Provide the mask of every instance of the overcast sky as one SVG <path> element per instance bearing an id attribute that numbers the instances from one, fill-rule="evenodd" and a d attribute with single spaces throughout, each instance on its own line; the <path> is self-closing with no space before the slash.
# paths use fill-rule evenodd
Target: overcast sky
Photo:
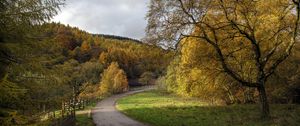
<path id="1" fill-rule="evenodd" d="M 147 12 L 147 5 L 149 2 L 149 0 L 66 0 L 66 5 L 62 8 L 60 13 L 54 17 L 53 21 L 58 22 L 65 24 L 69 24 L 71 26 L 75 26 L 90 33 L 109 34 L 128 37 L 136 39 L 141 39 L 145 34 L 145 28 L 147 24 L 146 19 L 145 21 L 145 16 Z"/>

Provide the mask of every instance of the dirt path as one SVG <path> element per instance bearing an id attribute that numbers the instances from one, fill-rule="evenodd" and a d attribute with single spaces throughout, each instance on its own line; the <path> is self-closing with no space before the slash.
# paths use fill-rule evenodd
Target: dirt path
<path id="1" fill-rule="evenodd" d="M 146 126 L 146 125 L 130 118 L 121 113 L 115 108 L 115 104 L 117 100 L 125 96 L 129 96 L 128 95 L 153 89 L 153 87 L 148 87 L 143 89 L 132 91 L 131 91 L 121 94 L 112 96 L 103 100 L 98 103 L 97 103 L 96 107 L 92 110 L 92 115 L 94 123 L 98 126 Z"/>

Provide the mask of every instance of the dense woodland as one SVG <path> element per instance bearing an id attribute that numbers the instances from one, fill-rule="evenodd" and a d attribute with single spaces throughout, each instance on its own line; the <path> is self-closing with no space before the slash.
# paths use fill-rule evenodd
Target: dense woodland
<path id="1" fill-rule="evenodd" d="M 137 81 L 143 73 L 151 73 L 154 75 L 151 79 L 161 75 L 168 64 L 169 59 L 174 55 L 171 51 L 164 50 L 164 49 L 142 43 L 138 41 L 120 37 L 116 37 L 101 35 L 94 35 L 75 28 L 56 23 L 46 23 L 46 24 L 35 26 L 31 36 L 36 36 L 33 38 L 28 38 L 21 43 L 15 42 L 5 42 L 2 46 L 9 50 L 10 54 L 16 62 L 12 62 L 8 67 L 8 71 L 1 82 L 1 111 L 5 117 L 8 113 L 8 118 L 16 118 L 13 116 L 21 116 L 18 118 L 26 118 L 19 115 L 25 115 L 28 117 L 44 111 L 59 109 L 63 100 L 70 99 L 74 94 L 80 99 L 92 99 L 116 93 L 120 93 L 128 90 L 128 80 L 133 80 L 134 84 L 141 84 Z"/>
<path id="2" fill-rule="evenodd" d="M 176 94 L 180 97 L 194 97 L 211 102 L 213 104 L 229 105 L 234 104 L 261 104 L 263 118 L 269 118 L 269 103 L 276 104 L 300 103 L 300 55 L 299 32 L 300 2 L 296 0 L 254 1 L 248 0 L 244 1 L 200 0 L 191 0 L 163 1 L 151 0 L 147 17 L 148 21 L 147 34 L 143 42 L 130 38 L 111 35 L 91 34 L 77 28 L 57 23 L 49 23 L 50 19 L 56 14 L 63 2 L 59 0 L 30 0 L 26 1 L 16 0 L 5 0 L 0 2 L 0 66 L 0 124 L 6 125 L 19 124 L 28 124 L 39 120 L 39 115 L 44 112 L 59 109 L 63 101 L 76 97 L 76 99 L 94 99 L 128 91 L 130 86 L 154 84 L 155 79 L 159 89 Z"/>

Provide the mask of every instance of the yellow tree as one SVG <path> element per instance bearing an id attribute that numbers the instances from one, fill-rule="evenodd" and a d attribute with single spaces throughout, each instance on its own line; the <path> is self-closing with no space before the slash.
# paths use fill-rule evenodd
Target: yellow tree
<path id="1" fill-rule="evenodd" d="M 116 93 L 120 93 L 126 91 L 127 91 L 128 87 L 127 77 L 125 73 L 121 68 L 120 70 L 118 63 L 116 62 L 112 62 L 108 68 L 103 72 L 100 84 L 100 93 L 103 95 L 110 95 Z"/>
<path id="2" fill-rule="evenodd" d="M 113 93 L 120 93 L 124 92 L 128 90 L 128 83 L 127 79 L 126 74 L 122 69 L 119 69 L 116 74 L 114 78 L 114 82 L 113 87 L 114 90 Z"/>
<path id="3" fill-rule="evenodd" d="M 109 62 L 108 57 L 109 59 L 108 54 L 107 52 L 103 52 L 99 55 L 99 59 L 98 59 L 100 63 L 104 65 L 105 67 Z"/>
<path id="4" fill-rule="evenodd" d="M 197 39 L 195 42 L 208 44 L 212 48 L 214 52 L 212 56 L 215 56 L 218 63 L 216 68 L 225 73 L 241 85 L 247 87 L 258 89 L 262 111 L 262 115 L 265 119 L 269 117 L 269 106 L 265 89 L 265 85 L 269 77 L 274 74 L 276 69 L 290 54 L 296 42 L 298 35 L 300 12 L 300 4 L 299 0 L 271 0 L 273 1 L 263 0 L 259 1 L 247 0 L 240 1 L 234 0 L 181 0 L 167 1 L 151 0 L 147 17 L 148 19 L 147 33 L 149 41 L 153 41 L 158 43 L 167 42 L 172 46 L 177 45 L 175 40 L 190 37 Z"/>

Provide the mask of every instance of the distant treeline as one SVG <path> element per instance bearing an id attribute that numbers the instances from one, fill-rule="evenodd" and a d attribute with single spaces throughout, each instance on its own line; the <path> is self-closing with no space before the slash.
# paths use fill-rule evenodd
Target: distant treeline
<path id="1" fill-rule="evenodd" d="M 94 36 L 103 37 L 109 39 L 125 40 L 131 41 L 139 43 L 142 43 L 142 41 L 135 39 L 127 37 L 119 36 L 115 35 L 101 34 L 91 34 Z"/>

